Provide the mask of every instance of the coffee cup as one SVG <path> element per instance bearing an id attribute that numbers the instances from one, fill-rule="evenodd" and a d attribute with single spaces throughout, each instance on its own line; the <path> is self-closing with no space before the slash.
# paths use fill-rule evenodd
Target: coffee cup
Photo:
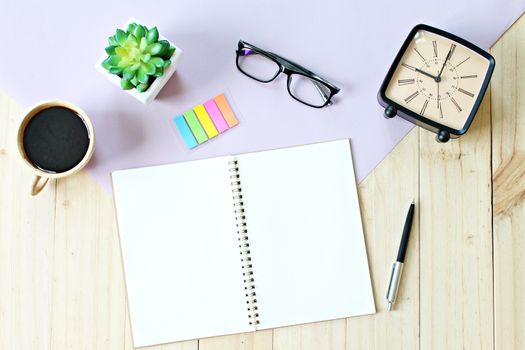
<path id="1" fill-rule="evenodd" d="M 17 142 L 19 152 L 24 164 L 36 175 L 31 188 L 31 195 L 34 196 L 41 192 L 50 179 L 56 179 L 66 177 L 79 171 L 88 163 L 92 156 L 94 149 L 95 138 L 92 123 L 84 111 L 74 104 L 60 100 L 50 100 L 38 104 L 25 113 L 18 129 Z"/>

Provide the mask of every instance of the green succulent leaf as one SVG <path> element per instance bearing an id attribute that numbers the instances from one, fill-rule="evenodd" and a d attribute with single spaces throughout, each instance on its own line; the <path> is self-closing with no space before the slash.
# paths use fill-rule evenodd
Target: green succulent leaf
<path id="1" fill-rule="evenodd" d="M 157 42 L 159 37 L 159 33 L 157 27 L 152 27 L 148 32 L 146 37 L 149 44 L 151 44 Z"/>
<path id="2" fill-rule="evenodd" d="M 137 37 L 132 34 L 128 34 L 127 37 L 126 43 L 128 40 L 130 43 L 134 43 L 135 48 L 137 46 L 138 46 L 139 41 L 141 40 L 137 38 Z"/>
<path id="3" fill-rule="evenodd" d="M 117 46 L 118 44 L 117 40 L 113 37 L 115 36 L 110 36 L 108 39 L 108 44 L 111 46 Z"/>
<path id="4" fill-rule="evenodd" d="M 159 77 L 163 76 L 164 72 L 164 67 L 160 66 L 162 67 L 156 67 L 156 70 L 154 74 L 155 77 Z"/>
<path id="5" fill-rule="evenodd" d="M 129 33 L 133 33 L 133 32 L 137 26 L 137 24 L 135 23 L 130 23 L 127 28 L 127 32 Z"/>
<path id="6" fill-rule="evenodd" d="M 101 65 L 103 68 L 109 71 L 109 70 L 111 67 L 111 66 L 107 61 L 107 59 L 103 61 Z"/>
<path id="7" fill-rule="evenodd" d="M 164 60 L 164 68 L 168 67 L 171 63 L 171 61 L 170 60 L 166 60 L 165 62 Z"/>
<path id="8" fill-rule="evenodd" d="M 163 48 L 162 44 L 158 43 L 153 43 L 155 44 L 151 44 L 146 48 L 145 52 L 150 54 L 153 56 L 155 56 L 159 54 L 163 49 Z"/>
<path id="9" fill-rule="evenodd" d="M 146 52 L 145 51 L 148 46 L 148 43 L 146 38 L 144 37 L 143 36 L 140 40 L 139 50 L 142 52 Z"/>
<path id="10" fill-rule="evenodd" d="M 114 53 L 119 56 L 123 57 L 128 55 L 128 49 L 124 47 L 119 46 L 114 49 Z"/>
<path id="11" fill-rule="evenodd" d="M 109 46 L 105 48 L 105 52 L 109 55 L 113 55 L 115 54 L 115 50 L 116 46 L 112 46 L 114 45 L 110 46 Z"/>
<path id="12" fill-rule="evenodd" d="M 176 50 L 175 47 L 171 46 L 170 46 L 168 50 L 162 55 L 162 59 L 163 58 L 166 60 L 171 58 Z"/>
<path id="13" fill-rule="evenodd" d="M 159 53 L 158 55 L 161 56 L 165 55 L 168 51 L 169 50 L 171 45 L 170 44 L 167 40 L 160 40 L 158 43 L 162 45 L 162 49 Z"/>
<path id="14" fill-rule="evenodd" d="M 149 62 L 151 58 L 151 55 L 149 54 L 144 54 L 141 59 L 144 62 Z"/>
<path id="15" fill-rule="evenodd" d="M 108 64 L 108 65 L 113 67 L 116 66 L 117 66 L 121 59 L 122 58 L 116 55 L 110 55 L 104 62 Z"/>
<path id="16" fill-rule="evenodd" d="M 122 73 L 123 79 L 130 80 L 134 78 L 135 76 L 135 71 L 134 71 L 129 68 L 125 68 Z"/>
<path id="17" fill-rule="evenodd" d="M 125 79 L 124 78 L 120 80 L 120 84 L 122 89 L 125 90 L 129 90 L 135 87 L 134 86 L 130 81 L 131 80 Z"/>
<path id="18" fill-rule="evenodd" d="M 110 67 L 108 71 L 109 71 L 110 75 L 111 74 L 117 75 L 122 74 L 123 69 L 120 67 Z"/>
<path id="19" fill-rule="evenodd" d="M 147 83 L 149 79 L 148 74 L 145 72 L 144 71 L 142 67 L 137 70 L 136 75 L 137 78 L 140 83 Z"/>
<path id="20" fill-rule="evenodd" d="M 140 82 L 138 80 L 137 76 L 133 77 L 130 81 L 134 86 L 136 86 L 140 84 Z"/>
<path id="21" fill-rule="evenodd" d="M 134 36 L 130 36 L 122 46 L 129 49 L 136 48 L 138 47 L 138 43 L 135 37 Z"/>
<path id="22" fill-rule="evenodd" d="M 158 57 L 152 57 L 149 61 L 149 62 L 157 67 L 163 67 L 164 65 L 164 60 L 162 58 Z"/>
<path id="23" fill-rule="evenodd" d="M 149 63 L 142 63 L 141 67 L 142 71 L 148 75 L 152 75 L 155 73 L 156 69 L 156 68 L 153 64 Z"/>
<path id="24" fill-rule="evenodd" d="M 150 84 L 148 83 L 142 83 L 144 84 L 140 84 L 136 86 L 137 91 L 141 92 L 141 93 L 146 91 L 149 88 Z"/>
<path id="25" fill-rule="evenodd" d="M 123 45 L 125 42 L 128 36 L 122 29 L 117 29 L 115 36 L 115 38 L 119 45 Z"/>
<path id="26" fill-rule="evenodd" d="M 137 25 L 133 31 L 131 33 L 138 39 L 143 38 L 146 34 L 144 27 L 140 25 Z"/>
<path id="27" fill-rule="evenodd" d="M 135 72 L 140 68 L 141 64 L 140 63 L 136 63 L 128 67 L 131 71 Z"/>

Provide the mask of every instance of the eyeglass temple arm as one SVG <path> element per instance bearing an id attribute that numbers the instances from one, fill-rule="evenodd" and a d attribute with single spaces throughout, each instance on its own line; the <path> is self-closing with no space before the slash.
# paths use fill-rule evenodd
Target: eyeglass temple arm
<path id="1" fill-rule="evenodd" d="M 324 100 L 325 102 L 328 101 L 329 95 L 327 95 L 321 87 L 319 83 L 315 81 L 312 81 L 317 90 L 321 96 Z M 327 103 L 330 105 L 333 103 L 331 101 Z"/>

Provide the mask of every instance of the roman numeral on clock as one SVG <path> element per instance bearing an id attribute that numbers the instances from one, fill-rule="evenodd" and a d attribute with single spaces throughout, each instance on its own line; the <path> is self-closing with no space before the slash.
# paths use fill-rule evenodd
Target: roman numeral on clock
<path id="1" fill-rule="evenodd" d="M 414 71 L 416 70 L 416 68 L 412 66 L 405 63 L 402 63 L 401 65 L 406 68 Z"/>
<path id="2" fill-rule="evenodd" d="M 452 97 L 450 99 L 451 101 L 455 106 L 458 110 L 460 112 L 462 111 L 461 107 L 459 105 L 456 100 Z"/>
<path id="3" fill-rule="evenodd" d="M 471 97 L 474 97 L 474 94 L 461 88 L 459 88 L 458 91 Z"/>
<path id="4" fill-rule="evenodd" d="M 424 115 L 426 109 L 429 102 L 428 98 L 426 101 L 425 99 L 425 101 L 420 112 L 420 115 Z"/>
<path id="5" fill-rule="evenodd" d="M 407 104 L 413 100 L 413 99 L 419 95 L 419 91 L 415 91 L 415 92 L 406 98 L 404 100 L 406 104 L 407 102 Z"/>
<path id="6" fill-rule="evenodd" d="M 434 57 L 438 57 L 438 54 L 437 41 L 432 41 L 433 45 Z"/>
<path id="7" fill-rule="evenodd" d="M 398 80 L 398 85 L 401 86 L 412 84 L 416 83 L 415 82 L 415 79 L 402 79 Z"/>

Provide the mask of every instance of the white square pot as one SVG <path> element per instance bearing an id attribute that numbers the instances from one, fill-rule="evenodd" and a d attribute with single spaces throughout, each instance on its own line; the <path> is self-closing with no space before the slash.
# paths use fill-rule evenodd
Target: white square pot
<path id="1" fill-rule="evenodd" d="M 170 59 L 171 63 L 164 72 L 163 76 L 155 79 L 148 89 L 144 92 L 140 92 L 135 89 L 125 90 L 121 89 L 120 84 L 121 79 L 118 75 L 110 74 L 107 70 L 102 67 L 102 62 L 108 57 L 107 53 L 103 53 L 97 62 L 95 67 L 99 72 L 110 80 L 122 90 L 126 92 L 145 104 L 147 104 L 154 100 L 160 91 L 171 77 L 175 71 L 183 55 L 183 51 L 169 40 L 161 35 L 159 33 L 159 40 L 167 40 L 175 49 L 175 51 Z M 131 18 L 124 24 L 124 30 L 126 30 L 129 24 L 133 22 L 145 25 L 144 23 L 133 18 Z"/>

